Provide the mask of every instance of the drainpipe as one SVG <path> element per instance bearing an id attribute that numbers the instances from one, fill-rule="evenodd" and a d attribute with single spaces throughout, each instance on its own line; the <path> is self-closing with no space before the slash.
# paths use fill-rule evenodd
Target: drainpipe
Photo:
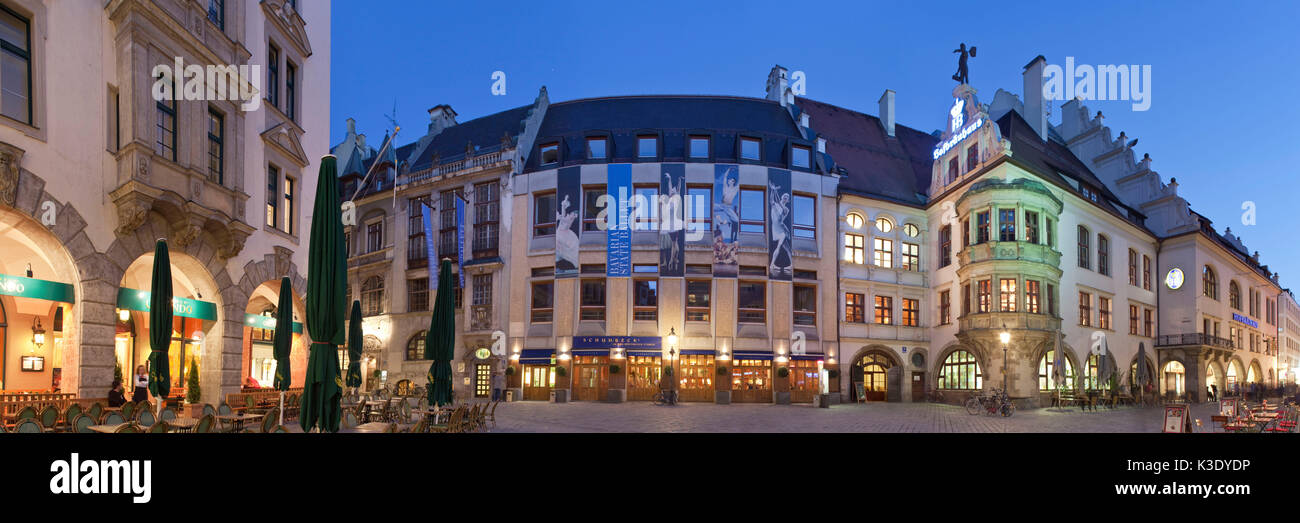
<path id="1" fill-rule="evenodd" d="M 837 244 L 835 250 L 832 254 L 835 261 L 836 273 L 836 283 L 835 287 L 836 295 L 836 303 L 843 303 L 840 299 L 841 287 L 841 267 L 839 258 L 841 254 L 838 247 L 838 239 L 843 236 L 837 225 L 836 238 Z M 843 361 L 843 346 L 842 329 L 843 313 L 837 310 L 836 317 L 836 330 L 837 338 L 836 343 L 838 356 L 837 361 Z M 836 199 L 837 204 L 835 212 L 837 217 L 836 222 L 838 225 L 842 201 L 842 194 L 837 194 Z M 842 364 L 837 364 L 837 368 L 840 378 L 837 378 L 837 389 L 840 388 L 843 372 L 841 369 Z M 843 395 L 841 391 L 841 401 L 843 401 Z"/>

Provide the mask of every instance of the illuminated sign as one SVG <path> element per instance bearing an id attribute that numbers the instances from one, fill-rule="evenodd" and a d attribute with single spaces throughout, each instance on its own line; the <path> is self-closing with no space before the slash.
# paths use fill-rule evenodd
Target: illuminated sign
<path id="1" fill-rule="evenodd" d="M 74 303 L 72 286 L 68 284 L 9 275 L 0 274 L 0 295 L 8 295 L 18 297 L 31 298 L 59 302 Z"/>
<path id="2" fill-rule="evenodd" d="M 215 303 L 180 297 L 172 297 L 173 315 L 215 321 L 217 317 L 217 309 Z M 144 291 L 122 287 L 118 292 L 117 308 L 144 312 L 148 312 L 151 295 L 149 291 Z"/>
<path id="3" fill-rule="evenodd" d="M 276 318 L 272 316 L 259 315 L 246 313 L 244 322 L 246 326 L 267 329 L 274 329 L 276 325 Z M 298 322 L 293 322 L 292 329 L 294 333 L 302 334 L 302 323 Z"/>
<path id="4" fill-rule="evenodd" d="M 984 118 L 979 118 L 968 126 L 935 148 L 933 152 L 933 159 L 937 160 L 959 143 L 981 127 L 985 122 Z"/>
<path id="5" fill-rule="evenodd" d="M 1166 286 L 1172 290 L 1176 290 L 1180 288 L 1184 281 L 1184 275 L 1182 270 L 1178 268 L 1173 268 L 1168 273 L 1165 279 Z"/>
<path id="6" fill-rule="evenodd" d="M 575 336 L 573 342 L 573 349 L 592 349 L 615 348 L 649 350 L 660 350 L 662 346 L 662 338 L 657 336 Z"/>
<path id="7" fill-rule="evenodd" d="M 1257 321 L 1251 319 L 1245 316 L 1235 313 L 1233 313 L 1233 320 L 1250 326 L 1254 328 L 1259 328 Z"/>
<path id="8" fill-rule="evenodd" d="M 955 133 L 959 130 L 964 122 L 964 100 L 959 98 L 955 102 L 953 106 L 950 110 L 951 122 L 950 130 Z"/>

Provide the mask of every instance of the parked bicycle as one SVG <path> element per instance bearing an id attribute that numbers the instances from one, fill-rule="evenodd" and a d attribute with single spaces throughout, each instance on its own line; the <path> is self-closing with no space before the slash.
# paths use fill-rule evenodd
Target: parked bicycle
<path id="1" fill-rule="evenodd" d="M 677 390 L 660 390 L 653 398 L 653 404 L 658 406 L 661 405 L 676 405 L 677 401 Z"/>
<path id="2" fill-rule="evenodd" d="M 991 416 L 996 415 L 1000 415 L 1004 417 L 1009 417 L 1015 413 L 1015 405 L 1009 398 L 1005 391 L 997 388 L 993 388 L 990 394 L 984 395 L 972 393 L 970 397 L 965 404 L 966 411 L 971 415 L 976 415 L 982 412 Z"/>
<path id="3" fill-rule="evenodd" d="M 926 393 L 926 401 L 934 403 L 944 403 L 944 397 L 942 393 L 939 389 L 929 389 Z"/>

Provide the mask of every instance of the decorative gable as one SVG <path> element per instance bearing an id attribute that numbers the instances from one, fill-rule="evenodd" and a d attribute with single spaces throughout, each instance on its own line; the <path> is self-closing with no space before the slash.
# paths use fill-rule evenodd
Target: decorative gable
<path id="1" fill-rule="evenodd" d="M 292 160 L 302 168 L 307 167 L 310 162 L 301 143 L 300 130 L 286 122 L 278 125 L 264 132 L 261 136 L 266 144 L 273 147 Z"/>
<path id="2" fill-rule="evenodd" d="M 305 28 L 305 22 L 297 12 L 284 0 L 262 0 L 261 5 L 267 17 L 290 41 L 304 58 L 311 56 L 312 52 L 311 47 Z"/>

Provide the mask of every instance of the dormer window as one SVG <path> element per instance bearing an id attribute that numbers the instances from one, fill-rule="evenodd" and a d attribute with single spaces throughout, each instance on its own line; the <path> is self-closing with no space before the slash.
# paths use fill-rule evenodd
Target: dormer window
<path id="1" fill-rule="evenodd" d="M 811 152 L 809 147 L 800 145 L 796 145 L 791 147 L 791 163 L 793 167 L 802 168 L 810 168 L 810 156 Z"/>
<path id="2" fill-rule="evenodd" d="M 708 136 L 691 136 L 689 140 L 689 157 L 693 159 L 705 159 L 709 158 L 710 148 L 710 140 Z"/>
<path id="3" fill-rule="evenodd" d="M 558 163 L 558 143 L 555 142 L 540 145 L 540 165 L 548 165 Z"/>
<path id="4" fill-rule="evenodd" d="M 760 140 L 755 138 L 741 138 L 741 159 L 745 160 L 760 161 Z"/>
<path id="5" fill-rule="evenodd" d="M 647 159 L 657 158 L 658 154 L 657 140 L 657 136 L 638 136 L 637 142 L 638 146 L 637 153 L 638 158 Z"/>
<path id="6" fill-rule="evenodd" d="M 591 137 L 587 139 L 587 159 L 607 159 L 607 139 L 603 137 Z"/>

